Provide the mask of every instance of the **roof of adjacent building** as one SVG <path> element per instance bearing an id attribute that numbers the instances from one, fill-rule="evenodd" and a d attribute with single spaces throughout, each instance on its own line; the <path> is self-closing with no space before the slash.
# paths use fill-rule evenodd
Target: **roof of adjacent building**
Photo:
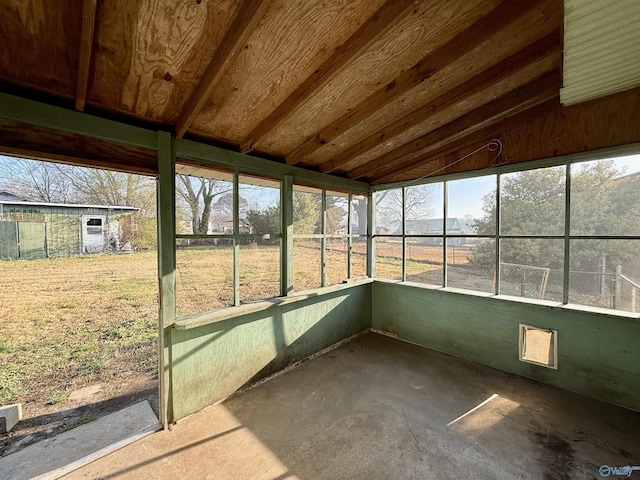
<path id="1" fill-rule="evenodd" d="M 0 191 L 0 204 L 39 206 L 46 207 L 87 208 L 111 210 L 129 210 L 134 211 L 141 210 L 137 207 L 110 205 L 95 205 L 77 204 L 55 203 L 32 201 L 6 191 Z"/>

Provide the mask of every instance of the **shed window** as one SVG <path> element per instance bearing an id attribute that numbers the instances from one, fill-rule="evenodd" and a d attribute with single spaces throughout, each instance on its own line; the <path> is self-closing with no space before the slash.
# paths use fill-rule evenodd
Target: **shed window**
<path id="1" fill-rule="evenodd" d="M 103 230 L 102 225 L 103 227 L 102 219 L 100 218 L 91 218 L 87 220 L 87 233 L 90 234 L 102 234 Z"/>

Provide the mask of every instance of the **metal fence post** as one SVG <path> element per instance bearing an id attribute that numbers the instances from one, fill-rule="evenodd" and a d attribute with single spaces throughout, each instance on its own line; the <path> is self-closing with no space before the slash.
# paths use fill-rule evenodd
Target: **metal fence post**
<path id="1" fill-rule="evenodd" d="M 616 268 L 615 280 L 615 284 L 614 305 L 614 309 L 619 309 L 622 307 L 621 303 L 621 277 L 620 279 L 622 268 L 619 264 Z"/>

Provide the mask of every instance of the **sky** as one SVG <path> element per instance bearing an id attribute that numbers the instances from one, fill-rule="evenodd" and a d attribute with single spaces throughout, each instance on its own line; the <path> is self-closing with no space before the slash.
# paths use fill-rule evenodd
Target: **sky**
<path id="1" fill-rule="evenodd" d="M 482 197 L 491 191 L 495 188 L 495 176 L 489 176 L 487 177 L 479 177 L 471 181 L 467 179 L 464 183 L 460 182 L 458 188 L 452 189 L 454 182 L 449 182 L 449 217 L 456 218 L 460 218 L 468 214 L 474 218 L 478 218 L 482 217 Z M 640 155 L 631 155 L 614 159 L 616 166 L 621 169 L 625 169 L 626 174 L 634 173 L 640 171 Z"/>
<path id="2" fill-rule="evenodd" d="M 482 218 L 482 199 L 484 195 L 495 189 L 495 175 L 484 177 L 479 177 L 462 181 L 453 181 L 449 183 L 449 217 L 460 218 L 470 214 L 473 218 Z M 257 202 L 263 207 L 278 204 L 278 191 L 270 188 L 244 188 L 242 195 L 247 197 L 250 202 Z M 615 163 L 620 169 L 624 169 L 626 174 L 634 173 L 640 171 L 640 154 L 615 158 Z M 3 161 L 10 161 L 10 157 L 4 157 L 0 154 L 0 182 L 3 178 Z"/>

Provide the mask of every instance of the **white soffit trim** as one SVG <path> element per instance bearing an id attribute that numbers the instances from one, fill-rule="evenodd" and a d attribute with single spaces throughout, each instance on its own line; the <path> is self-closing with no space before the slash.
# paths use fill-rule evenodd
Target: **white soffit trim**
<path id="1" fill-rule="evenodd" d="M 640 0 L 564 0 L 564 58 L 563 79 L 564 87 L 559 90 L 562 104 L 569 105 L 623 91 L 640 85 Z"/>

